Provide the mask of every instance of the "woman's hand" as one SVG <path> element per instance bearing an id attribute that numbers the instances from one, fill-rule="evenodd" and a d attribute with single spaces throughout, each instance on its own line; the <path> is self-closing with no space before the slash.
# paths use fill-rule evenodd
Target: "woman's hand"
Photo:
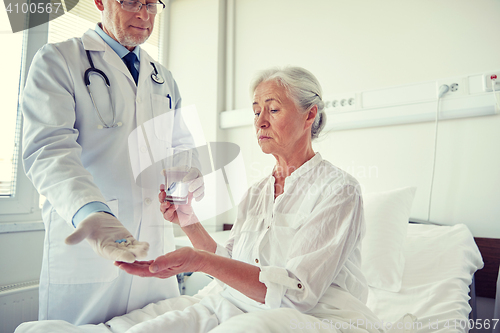
<path id="1" fill-rule="evenodd" d="M 225 283 L 249 297 L 260 303 L 264 303 L 267 290 L 266 285 L 259 280 L 261 269 L 256 266 L 236 260 L 216 255 L 203 250 L 200 250 L 189 247 L 185 247 L 159 257 L 155 260 L 147 261 L 137 261 L 133 263 L 115 262 L 116 266 L 130 274 L 146 277 L 168 278 L 175 275 L 186 272 L 204 272 Z"/>
<path id="2" fill-rule="evenodd" d="M 137 261 L 133 263 L 115 262 L 116 266 L 130 274 L 145 277 L 168 278 L 184 272 L 193 272 L 202 271 L 204 264 L 203 257 L 204 251 L 197 250 L 190 247 L 184 247 L 180 249 L 166 254 L 157 258 L 158 259 L 147 261 Z"/>
<path id="3" fill-rule="evenodd" d="M 160 210 L 163 215 L 164 219 L 173 223 L 180 225 L 182 229 L 186 234 L 195 248 L 198 249 L 207 251 L 214 254 L 217 248 L 216 243 L 203 227 L 194 213 L 191 203 L 193 198 L 193 193 L 190 192 L 188 196 L 188 202 L 184 205 L 177 205 L 169 202 L 165 202 L 166 194 L 164 184 L 160 188 L 159 198 L 160 204 Z"/>
<path id="4" fill-rule="evenodd" d="M 188 196 L 188 200 L 187 204 L 179 205 L 173 204 L 165 200 L 166 196 L 165 187 L 163 184 L 160 188 L 159 199 L 160 203 L 160 210 L 163 215 L 164 219 L 171 222 L 179 225 L 183 227 L 199 222 L 192 208 L 191 203 L 194 194 L 190 192 Z"/>

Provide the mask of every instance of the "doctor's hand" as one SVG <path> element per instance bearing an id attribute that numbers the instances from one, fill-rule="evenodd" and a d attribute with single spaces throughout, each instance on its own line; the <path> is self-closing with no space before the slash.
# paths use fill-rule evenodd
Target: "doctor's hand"
<path id="1" fill-rule="evenodd" d="M 147 261 L 137 261 L 133 263 L 115 262 L 116 266 L 130 274 L 146 277 L 168 278 L 184 272 L 194 272 L 203 271 L 203 268 L 206 261 L 202 259 L 205 251 L 194 249 L 190 247 L 184 247 L 166 254 L 157 258 L 158 259 Z"/>
<path id="2" fill-rule="evenodd" d="M 79 244 L 84 238 L 88 241 L 94 251 L 99 255 L 104 258 L 116 261 L 133 262 L 137 259 L 146 257 L 150 245 L 146 242 L 140 242 L 135 239 L 127 229 L 123 226 L 121 222 L 112 215 L 104 212 L 98 212 L 91 214 L 79 223 L 74 232 L 66 238 L 65 243 L 69 245 Z"/>
<path id="3" fill-rule="evenodd" d="M 174 167 L 167 170 L 163 169 L 161 173 L 165 177 L 165 181 L 169 188 L 173 182 L 180 182 L 188 184 L 188 192 L 193 195 L 196 201 L 200 201 L 204 196 L 204 183 L 203 176 L 200 171 L 200 170 L 195 167 L 191 167 L 184 176 L 179 175 L 185 173 L 185 167 Z"/>
<path id="4" fill-rule="evenodd" d="M 191 167 L 188 172 L 186 176 L 185 175 L 181 182 L 188 183 L 189 183 L 189 187 L 188 189 L 190 193 L 192 193 L 196 201 L 200 201 L 204 196 L 204 182 L 203 177 L 201 173 L 197 168 L 193 167 Z"/>
<path id="5" fill-rule="evenodd" d="M 189 193 L 188 198 L 188 203 L 183 205 L 175 204 L 165 201 L 166 194 L 164 185 L 161 185 L 160 188 L 159 198 L 160 204 L 160 210 L 163 215 L 164 219 L 180 226 L 183 227 L 199 222 L 195 214 L 191 205 L 193 193 Z"/>

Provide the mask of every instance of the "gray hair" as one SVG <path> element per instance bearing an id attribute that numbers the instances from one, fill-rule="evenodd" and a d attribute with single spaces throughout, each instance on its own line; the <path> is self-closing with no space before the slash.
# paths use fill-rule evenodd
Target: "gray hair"
<path id="1" fill-rule="evenodd" d="M 287 66 L 283 68 L 271 68 L 258 73 L 250 85 L 251 95 L 260 83 L 268 81 L 275 81 L 281 85 L 286 89 L 288 97 L 293 100 L 301 113 L 306 113 L 316 104 L 318 109 L 315 119 L 311 128 L 311 139 L 317 138 L 324 127 L 326 123 L 326 114 L 324 110 L 324 103 L 322 100 L 322 90 L 318 80 L 312 73 L 305 69 L 300 67 Z"/>

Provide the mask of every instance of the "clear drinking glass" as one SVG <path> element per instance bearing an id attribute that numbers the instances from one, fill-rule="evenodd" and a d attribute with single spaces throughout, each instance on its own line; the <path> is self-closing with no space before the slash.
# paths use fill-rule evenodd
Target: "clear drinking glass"
<path id="1" fill-rule="evenodd" d="M 172 149 L 172 154 L 166 158 L 164 170 L 165 182 L 166 201 L 176 204 L 186 204 L 188 201 L 188 190 L 189 184 L 181 181 L 188 173 L 191 167 L 192 159 L 192 149 Z"/>

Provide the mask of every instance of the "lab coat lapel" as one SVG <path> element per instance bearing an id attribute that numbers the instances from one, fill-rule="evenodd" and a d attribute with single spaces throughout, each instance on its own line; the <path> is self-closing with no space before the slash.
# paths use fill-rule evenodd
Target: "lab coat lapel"
<path id="1" fill-rule="evenodd" d="M 106 62 L 120 71 L 130 80 L 135 84 L 135 82 L 130 72 L 123 61 L 113 49 L 106 44 L 106 50 L 104 54 L 103 58 Z"/>
<path id="2" fill-rule="evenodd" d="M 90 29 L 86 31 L 82 37 L 82 40 L 83 46 L 85 50 L 94 51 L 105 51 L 105 47 L 106 43 L 105 42 L 94 30 Z"/>
<path id="3" fill-rule="evenodd" d="M 85 50 L 94 51 L 104 51 L 103 59 L 110 65 L 114 67 L 125 75 L 130 80 L 135 84 L 133 78 L 128 69 L 123 61 L 113 49 L 93 30 L 89 29 L 82 37 L 82 42 Z"/>
<path id="4" fill-rule="evenodd" d="M 149 77 L 152 70 L 151 64 L 149 63 L 153 61 L 149 55 L 141 48 L 140 51 L 140 66 L 139 71 L 138 86 L 142 86 L 143 85 L 145 80 Z"/>

